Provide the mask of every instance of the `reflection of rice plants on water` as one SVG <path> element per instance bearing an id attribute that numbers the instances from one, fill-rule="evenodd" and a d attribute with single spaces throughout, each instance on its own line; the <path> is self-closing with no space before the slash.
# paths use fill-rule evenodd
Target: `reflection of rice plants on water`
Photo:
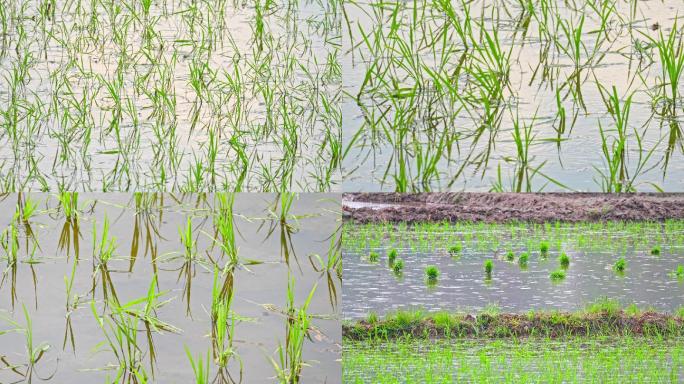
<path id="1" fill-rule="evenodd" d="M 519 192 L 547 190 L 590 190 L 608 192 L 681 190 L 683 169 L 678 163 L 684 153 L 681 128 L 684 111 L 682 80 L 684 69 L 684 24 L 675 11 L 681 4 L 672 0 L 665 0 L 656 4 L 634 1 L 586 1 L 556 2 L 545 0 L 523 1 L 439 1 L 389 2 L 374 0 L 365 2 L 352 0 L 343 2 L 343 52 L 342 75 L 346 93 L 342 100 L 344 115 L 344 169 L 347 185 L 353 191 L 378 190 L 405 192 L 470 189 Z"/>
<path id="2" fill-rule="evenodd" d="M 179 380 L 202 383 L 234 383 L 269 380 L 285 383 L 313 381 L 339 381 L 339 340 L 338 299 L 341 282 L 341 260 L 338 204 L 332 196 L 289 194 L 287 209 L 274 217 L 273 201 L 282 202 L 281 195 L 222 194 L 208 195 L 177 195 L 156 193 L 114 194 L 61 193 L 54 195 L 7 194 L 0 199 L 0 209 L 17 211 L 4 225 L 0 239 L 2 258 L 6 263 L 0 282 L 0 330 L 0 382 L 15 382 L 99 380 L 123 383 L 144 383 Z M 287 237 L 271 229 L 282 224 L 292 227 Z M 286 259 L 280 253 L 284 248 L 291 252 Z M 92 243 L 92 248 L 84 251 L 82 243 Z M 270 370 L 257 369 L 272 366 Z"/>

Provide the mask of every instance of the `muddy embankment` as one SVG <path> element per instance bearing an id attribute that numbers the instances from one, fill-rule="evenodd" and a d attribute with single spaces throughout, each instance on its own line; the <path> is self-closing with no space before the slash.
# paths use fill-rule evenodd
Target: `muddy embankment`
<path id="1" fill-rule="evenodd" d="M 429 193 L 411 194 L 389 193 L 347 193 L 343 195 L 343 214 L 345 219 L 360 222 L 383 222 L 460 221 L 505 222 L 518 221 L 538 222 L 559 221 L 571 222 L 586 221 L 662 221 L 666 219 L 684 219 L 684 194 L 655 194 L 548 193 L 467 193 Z"/>
<path id="2" fill-rule="evenodd" d="M 418 317 L 414 316 L 399 316 L 371 321 L 367 320 L 343 324 L 343 338 L 353 340 L 381 340 L 401 338 L 465 338 L 542 337 L 557 338 L 562 337 L 619 336 L 640 336 L 679 337 L 684 336 L 684 318 L 666 313 L 648 312 L 629 314 L 622 310 L 616 312 L 580 313 L 544 312 L 525 314 L 491 314 L 483 313 L 478 315 L 460 314 Z"/>

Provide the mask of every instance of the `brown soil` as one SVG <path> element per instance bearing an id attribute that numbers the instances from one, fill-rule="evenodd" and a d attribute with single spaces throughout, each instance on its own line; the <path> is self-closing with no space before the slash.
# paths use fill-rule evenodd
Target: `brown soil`
<path id="1" fill-rule="evenodd" d="M 461 337 L 480 337 L 487 338 L 510 337 L 529 337 L 534 336 L 555 338 L 573 336 L 598 336 L 617 335 L 677 337 L 684 335 L 684 318 L 663 313 L 649 312 L 633 315 L 621 311 L 617 313 L 538 313 L 532 316 L 526 314 L 468 315 L 453 315 L 448 325 L 438 323 L 430 317 L 399 324 L 394 320 L 381 320 L 371 323 L 366 320 L 343 325 L 343 337 L 352 340 L 359 340 L 407 337 L 422 338 Z"/>
<path id="2" fill-rule="evenodd" d="M 473 221 L 496 222 L 525 221 L 535 222 L 564 221 L 568 222 L 621 220 L 626 221 L 662 221 L 666 219 L 684 219 L 684 193 L 652 194 L 554 193 L 432 193 L 410 194 L 388 193 L 347 193 L 343 195 L 343 211 L 345 219 L 361 222 L 383 222 L 452 221 Z M 354 208 L 344 205 L 344 201 L 375 203 L 379 206 Z M 393 204 L 384 208 L 382 204 Z"/>

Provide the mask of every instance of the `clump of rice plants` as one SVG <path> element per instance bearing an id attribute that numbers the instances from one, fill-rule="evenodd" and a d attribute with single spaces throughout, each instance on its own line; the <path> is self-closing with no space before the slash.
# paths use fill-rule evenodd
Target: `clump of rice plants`
<path id="1" fill-rule="evenodd" d="M 559 269 L 552 272 L 551 271 L 550 278 L 555 281 L 559 281 L 565 279 L 566 275 L 566 271 L 563 269 Z"/>
<path id="2" fill-rule="evenodd" d="M 511 252 L 510 250 L 506 253 L 506 257 L 505 255 L 507 261 L 514 261 L 515 257 L 515 255 L 512 250 Z"/>
<path id="3" fill-rule="evenodd" d="M 549 251 L 550 247 L 549 242 L 545 240 L 543 241 L 541 241 L 539 246 L 541 254 L 543 255 L 547 255 Z"/>
<path id="4" fill-rule="evenodd" d="M 659 245 L 655 245 L 657 246 L 652 247 L 651 252 L 650 250 L 651 255 L 660 255 L 661 251 L 661 249 Z"/>
<path id="5" fill-rule="evenodd" d="M 388 254 L 388 260 L 390 265 L 392 265 L 394 264 L 398 254 L 397 250 L 393 248 L 393 249 L 390 250 Z"/>
<path id="6" fill-rule="evenodd" d="M 566 269 L 568 268 L 570 263 L 570 259 L 568 255 L 564 252 L 560 254 L 559 261 L 559 262 L 562 268 Z"/>
<path id="7" fill-rule="evenodd" d="M 396 260 L 392 267 L 394 273 L 397 275 L 401 274 L 403 270 L 404 264 L 403 260 L 401 259 L 397 259 L 399 260 Z"/>
<path id="8" fill-rule="evenodd" d="M 484 270 L 487 277 L 491 277 L 492 272 L 493 270 L 494 264 L 492 260 L 486 260 L 484 264 Z"/>
<path id="9" fill-rule="evenodd" d="M 679 279 L 684 279 L 684 265 L 680 264 L 679 264 L 672 273 L 673 276 Z"/>
<path id="10" fill-rule="evenodd" d="M 426 267 L 425 272 L 428 282 L 432 283 L 436 282 L 440 272 L 439 271 L 438 267 L 434 265 L 430 265 Z"/>
<path id="11" fill-rule="evenodd" d="M 448 253 L 453 257 L 458 256 L 460 253 L 462 249 L 462 247 L 460 243 L 455 243 L 457 244 L 451 245 L 448 249 Z"/>
<path id="12" fill-rule="evenodd" d="M 379 255 L 377 252 L 371 251 L 368 256 L 369 261 L 374 263 L 379 261 Z"/>
<path id="13" fill-rule="evenodd" d="M 623 256 L 622 258 L 621 256 L 615 263 L 613 267 L 615 271 L 620 273 L 624 272 L 627 266 L 627 263 Z"/>
<path id="14" fill-rule="evenodd" d="M 522 252 L 519 257 L 518 262 L 521 268 L 525 268 L 528 264 L 529 254 L 526 252 Z"/>

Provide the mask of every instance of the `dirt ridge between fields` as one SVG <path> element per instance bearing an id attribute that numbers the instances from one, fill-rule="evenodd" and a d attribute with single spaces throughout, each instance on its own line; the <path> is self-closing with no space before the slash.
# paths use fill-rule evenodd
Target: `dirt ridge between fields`
<path id="1" fill-rule="evenodd" d="M 343 324 L 343 338 L 353 340 L 391 339 L 400 338 L 474 338 L 535 337 L 547 337 L 552 338 L 576 336 L 601 336 L 616 335 L 678 337 L 684 335 L 684 317 L 650 311 L 633 314 L 621 310 L 614 312 L 603 311 L 595 313 L 542 312 L 527 314 L 506 313 L 496 314 L 460 314 L 418 317 L 407 316 L 373 320 L 364 320 Z"/>
<path id="2" fill-rule="evenodd" d="M 505 222 L 520 221 L 537 222 L 562 221 L 567 222 L 590 221 L 663 221 L 667 219 L 684 219 L 684 193 L 648 193 L 626 194 L 578 193 L 489 193 L 460 192 L 456 193 L 427 193 L 411 194 L 389 193 L 344 193 L 343 198 L 343 214 L 345 219 L 363 223 L 368 222 L 468 221 L 479 222 Z M 370 206 L 350 207 L 344 202 L 370 203 Z"/>

